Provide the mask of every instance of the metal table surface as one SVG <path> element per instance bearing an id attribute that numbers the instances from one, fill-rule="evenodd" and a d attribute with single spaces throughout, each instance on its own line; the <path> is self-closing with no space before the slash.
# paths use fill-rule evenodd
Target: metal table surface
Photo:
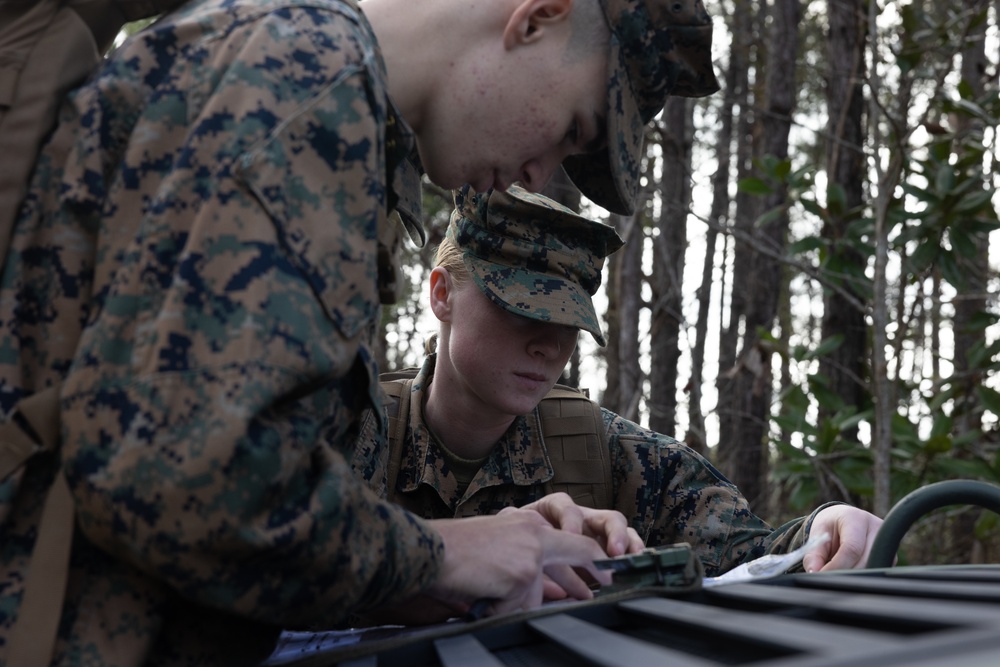
<path id="1" fill-rule="evenodd" d="M 1000 667 L 1000 565 L 965 565 L 957 566 L 919 566 L 813 574 L 788 574 L 764 580 L 726 585 L 683 593 L 645 588 L 624 599 L 550 605 L 533 612 L 466 623 L 458 622 L 417 630 L 387 630 L 353 633 L 330 633 L 290 638 L 273 659 L 272 665 L 368 667 L 444 666 L 448 667 L 665 665 L 687 667 L 750 665 L 757 667 L 939 667 Z"/>

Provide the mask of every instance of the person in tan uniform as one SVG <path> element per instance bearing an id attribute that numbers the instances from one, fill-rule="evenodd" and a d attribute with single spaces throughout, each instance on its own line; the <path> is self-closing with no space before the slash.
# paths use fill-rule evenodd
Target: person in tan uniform
<path id="1" fill-rule="evenodd" d="M 392 436 L 387 440 L 377 433 L 377 421 L 369 416 L 350 464 L 377 493 L 426 518 L 487 515 L 535 501 L 554 490 L 565 489 L 593 507 L 620 511 L 647 547 L 687 541 L 702 562 L 707 576 L 717 576 L 763 555 L 798 549 L 810 535 L 828 534 L 831 539 L 810 549 L 802 565 L 808 571 L 863 567 L 881 520 L 866 511 L 833 502 L 775 529 L 753 513 L 744 495 L 702 456 L 671 437 L 646 429 L 608 410 L 601 410 L 595 433 L 607 451 L 603 457 L 608 483 L 598 473 L 574 483 L 572 477 L 587 453 L 567 456 L 565 443 L 549 435 L 540 404 L 554 387 L 575 347 L 579 331 L 587 331 L 603 346 L 604 334 L 591 298 L 600 284 L 604 258 L 623 244 L 612 228 L 587 219 L 549 199 L 515 187 L 478 194 L 467 187 L 455 193 L 455 208 L 428 282 L 429 307 L 440 323 L 435 352 L 428 355 L 420 369 L 385 375 L 382 385 L 392 397 L 406 394 L 405 401 L 385 402 Z"/>

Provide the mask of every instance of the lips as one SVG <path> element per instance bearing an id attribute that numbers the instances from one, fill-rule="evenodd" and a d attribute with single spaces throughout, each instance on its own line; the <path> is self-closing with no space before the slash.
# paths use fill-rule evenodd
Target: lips
<path id="1" fill-rule="evenodd" d="M 502 192 L 506 192 L 512 182 L 507 180 L 500 175 L 499 170 L 493 170 L 491 174 L 486 178 L 481 179 L 480 181 L 471 184 L 476 192 L 483 193 L 487 191 L 491 188 Z"/>
<path id="2" fill-rule="evenodd" d="M 546 376 L 542 374 L 527 372 L 518 372 L 514 375 L 533 381 L 538 382 L 542 382 L 546 381 Z"/>

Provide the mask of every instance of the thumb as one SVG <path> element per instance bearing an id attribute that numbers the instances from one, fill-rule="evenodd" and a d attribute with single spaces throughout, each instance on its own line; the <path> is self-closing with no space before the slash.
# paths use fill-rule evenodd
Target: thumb
<path id="1" fill-rule="evenodd" d="M 817 550 L 812 550 L 803 557 L 802 564 L 804 571 L 808 573 L 819 571 L 826 562 L 826 560 L 823 555 Z"/>

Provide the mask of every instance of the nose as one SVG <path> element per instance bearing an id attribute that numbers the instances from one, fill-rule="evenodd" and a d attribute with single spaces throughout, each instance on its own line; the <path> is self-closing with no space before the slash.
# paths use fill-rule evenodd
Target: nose
<path id="1" fill-rule="evenodd" d="M 556 169 L 561 162 L 562 156 L 561 151 L 559 155 L 552 154 L 538 158 L 534 158 L 525 162 L 521 169 L 520 179 L 525 189 L 531 192 L 539 192 L 546 186 Z"/>
<path id="2" fill-rule="evenodd" d="M 542 327 L 530 340 L 528 346 L 528 352 L 533 356 L 539 356 L 546 359 L 556 358 L 560 354 L 562 345 L 561 337 L 555 331 L 551 331 L 556 327 Z"/>

